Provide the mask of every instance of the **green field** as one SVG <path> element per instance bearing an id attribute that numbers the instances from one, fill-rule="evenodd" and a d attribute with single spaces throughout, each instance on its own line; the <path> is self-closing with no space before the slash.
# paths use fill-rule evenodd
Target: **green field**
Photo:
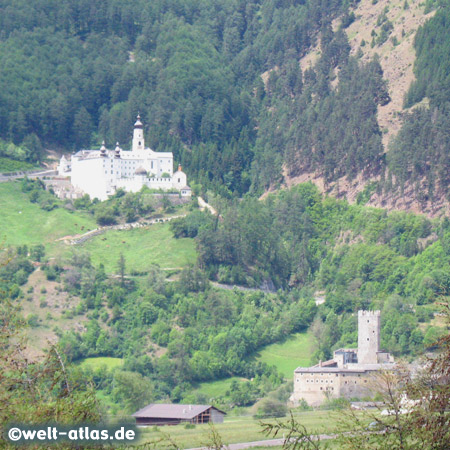
<path id="1" fill-rule="evenodd" d="M 96 228 L 95 220 L 86 214 L 77 212 L 73 212 L 60 208 L 48 212 L 40 208 L 38 204 L 30 202 L 27 195 L 21 191 L 20 181 L 0 183 L 0 243 L 6 245 L 17 245 L 50 244 L 51 249 L 55 247 L 55 240 L 65 236 L 78 234 Z"/>
<path id="2" fill-rule="evenodd" d="M 127 273 L 133 270 L 145 271 L 151 263 L 157 263 L 163 268 L 173 268 L 177 269 L 196 261 L 196 254 L 194 240 L 190 239 L 174 239 L 168 224 L 157 224 L 144 228 L 120 231 L 109 231 L 93 238 L 81 245 L 74 247 L 68 245 L 62 241 L 57 240 L 63 237 L 79 235 L 98 227 L 93 217 L 83 212 L 71 212 L 63 208 L 57 208 L 49 212 L 40 208 L 38 204 L 30 202 L 27 195 L 21 191 L 21 185 L 19 181 L 0 183 L 0 245 L 26 245 L 45 244 L 47 256 L 69 255 L 74 248 L 86 250 L 91 253 L 93 263 L 98 265 L 102 261 L 107 272 L 117 272 L 117 262 L 121 253 L 125 256 Z"/>
<path id="3" fill-rule="evenodd" d="M 4 157 L 0 157 L 0 173 L 5 172 L 5 173 L 26 170 L 30 170 L 36 167 L 36 166 L 30 163 L 22 161 L 19 161 Z"/>
<path id="4" fill-rule="evenodd" d="M 105 367 L 109 370 L 111 370 L 117 367 L 121 367 L 123 364 L 123 358 L 105 357 L 92 357 L 90 358 L 86 358 L 79 363 L 80 367 L 85 368 L 89 368 L 95 371 L 96 370 Z"/>
<path id="5" fill-rule="evenodd" d="M 245 381 L 245 379 L 237 377 L 231 377 L 225 379 L 207 382 L 201 383 L 197 389 L 193 392 L 205 394 L 209 399 L 217 398 L 225 395 L 226 391 L 229 389 L 231 384 L 233 380 L 240 381 Z"/>
<path id="6" fill-rule="evenodd" d="M 293 377 L 293 372 L 298 366 L 308 367 L 311 363 L 312 348 L 314 343 L 314 339 L 312 335 L 308 333 L 297 333 L 288 338 L 287 340 L 282 343 L 277 343 L 267 346 L 257 353 L 257 360 L 268 364 L 269 365 L 275 365 L 279 372 L 289 379 Z"/>
<path id="7" fill-rule="evenodd" d="M 280 373 L 281 373 L 288 379 L 293 378 L 293 371 L 300 366 L 309 366 L 311 362 L 311 349 L 314 343 L 314 339 L 312 335 L 308 333 L 296 333 L 282 343 L 277 343 L 267 346 L 255 355 L 257 361 L 265 362 L 269 365 L 274 365 Z M 233 380 L 242 381 L 245 379 L 237 377 L 231 377 L 225 379 L 201 383 L 198 388 L 193 391 L 197 393 L 205 394 L 210 400 L 225 395 Z"/>
<path id="8" fill-rule="evenodd" d="M 183 425 L 159 427 L 157 431 L 152 428 L 147 428 L 141 429 L 141 436 L 142 442 L 150 441 L 162 436 L 162 432 L 170 435 L 171 439 L 177 443 L 178 448 L 184 448 L 199 447 L 208 443 L 208 435 L 210 431 L 210 426 L 206 424 L 204 425 L 196 425 L 194 429 L 186 429 Z M 222 438 L 224 444 L 228 444 L 240 442 L 249 442 L 272 438 L 264 435 L 259 420 L 256 420 L 251 417 L 244 417 L 226 417 L 224 424 L 216 424 L 215 427 Z M 325 411 L 311 411 L 307 412 L 294 413 L 294 417 L 304 425 L 311 433 L 332 432 L 336 427 L 339 415 L 335 412 Z M 273 419 L 268 419 L 264 422 L 273 422 Z M 162 444 L 157 448 L 165 448 Z"/>
<path id="9" fill-rule="evenodd" d="M 117 262 L 122 252 L 126 261 L 126 272 L 129 273 L 133 270 L 144 271 L 153 263 L 157 263 L 162 268 L 180 268 L 196 261 L 195 243 L 193 239 L 175 239 L 168 224 L 155 224 L 148 227 L 123 231 L 110 231 L 89 240 L 77 248 L 83 248 L 91 254 L 91 259 L 94 264 L 103 263 L 107 272 L 117 272 Z"/>

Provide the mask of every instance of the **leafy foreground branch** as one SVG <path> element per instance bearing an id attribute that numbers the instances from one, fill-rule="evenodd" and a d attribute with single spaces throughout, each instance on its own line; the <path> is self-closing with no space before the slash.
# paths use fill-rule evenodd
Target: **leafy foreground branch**
<path id="1" fill-rule="evenodd" d="M 261 425 L 265 434 L 275 437 L 279 436 L 279 434 L 283 434 L 284 441 L 283 445 L 283 449 L 290 450 L 298 450 L 302 449 L 307 450 L 318 450 L 323 447 L 320 443 L 320 436 L 316 435 L 311 435 L 308 431 L 305 426 L 295 420 L 291 411 L 290 418 L 286 421 L 276 421 L 276 423 L 261 423 Z"/>

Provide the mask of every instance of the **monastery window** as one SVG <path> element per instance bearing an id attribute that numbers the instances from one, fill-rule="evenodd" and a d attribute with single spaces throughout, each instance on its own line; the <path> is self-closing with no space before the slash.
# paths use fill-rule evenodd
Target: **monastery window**
<path id="1" fill-rule="evenodd" d="M 328 383 L 328 380 L 324 381 L 327 383 Z"/>
<path id="2" fill-rule="evenodd" d="M 321 388 L 320 386 L 320 390 L 323 390 L 322 386 Z"/>
<path id="3" fill-rule="evenodd" d="M 357 381 L 355 379 L 355 384 L 357 384 Z"/>
<path id="4" fill-rule="evenodd" d="M 367 341 L 369 341 L 369 338 L 367 338 Z"/>
<path id="5" fill-rule="evenodd" d="M 323 383 L 323 380 L 321 380 L 321 383 Z"/>
<path id="6" fill-rule="evenodd" d="M 320 382 L 318 381 L 320 380 L 316 379 L 316 383 Z"/>
<path id="7" fill-rule="evenodd" d="M 367 380 L 364 380 L 364 383 L 367 383 Z"/>
<path id="8" fill-rule="evenodd" d="M 331 378 L 330 383 L 333 383 L 333 380 Z"/>
<path id="9" fill-rule="evenodd" d="M 344 384 L 348 384 L 347 380 L 346 382 L 345 380 Z"/>
<path id="10" fill-rule="evenodd" d="M 111 174 L 113 174 L 113 170 L 111 170 Z"/>

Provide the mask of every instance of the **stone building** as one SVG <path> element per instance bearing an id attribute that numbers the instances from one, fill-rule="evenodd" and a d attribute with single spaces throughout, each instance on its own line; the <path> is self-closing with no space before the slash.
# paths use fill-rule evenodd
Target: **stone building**
<path id="1" fill-rule="evenodd" d="M 144 186 L 154 189 L 160 189 L 165 191 L 176 190 L 183 196 L 191 196 L 191 190 L 187 184 L 187 178 L 180 165 L 177 171 L 173 171 L 173 154 L 169 152 L 156 152 L 145 146 L 143 126 L 139 115 L 134 125 L 131 151 L 124 151 L 117 142 L 115 149 L 107 149 L 104 142 L 99 150 L 81 150 L 74 154 L 69 161 L 63 155 L 58 166 L 58 175 L 71 177 L 71 184 L 73 188 L 100 200 L 105 200 L 115 193 L 117 189 L 121 188 L 129 192 L 137 192 Z"/>
<path id="2" fill-rule="evenodd" d="M 294 391 L 289 400 L 296 406 L 303 399 L 312 406 L 320 405 L 328 398 L 335 398 L 344 397 L 349 398 L 371 396 L 371 379 L 376 372 L 393 368 L 395 359 L 388 353 L 380 350 L 380 311 L 358 311 L 358 349 L 339 349 L 335 351 L 333 359 L 308 368 L 299 367 L 294 372 Z"/>

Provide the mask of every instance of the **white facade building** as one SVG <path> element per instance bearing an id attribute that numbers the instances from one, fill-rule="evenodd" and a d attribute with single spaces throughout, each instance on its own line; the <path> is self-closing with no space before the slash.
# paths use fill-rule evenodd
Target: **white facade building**
<path id="1" fill-rule="evenodd" d="M 182 196 L 191 196 L 191 190 L 187 185 L 187 178 L 180 165 L 177 171 L 173 173 L 173 152 L 156 152 L 145 146 L 143 126 L 139 114 L 134 127 L 131 152 L 122 150 L 117 142 L 115 150 L 107 150 L 104 144 L 99 150 L 81 150 L 73 155 L 70 162 L 63 156 L 58 167 L 59 175 L 70 176 L 72 186 L 88 195 L 93 199 L 105 200 L 115 193 L 117 189 L 122 188 L 129 192 L 137 192 L 144 186 L 154 189 L 170 190 L 175 189 L 179 191 Z"/>

